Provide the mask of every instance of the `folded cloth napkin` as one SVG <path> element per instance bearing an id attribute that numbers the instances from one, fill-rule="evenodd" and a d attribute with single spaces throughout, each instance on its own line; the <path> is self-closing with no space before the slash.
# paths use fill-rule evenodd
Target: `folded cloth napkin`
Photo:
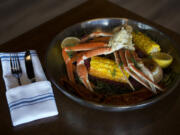
<path id="1" fill-rule="evenodd" d="M 20 79 L 22 84 L 20 87 L 18 84 L 18 80 L 11 74 L 10 59 L 10 53 L 0 53 L 1 62 L 3 73 L 3 78 L 5 83 L 6 89 L 6 96 L 9 108 L 13 126 L 14 126 L 25 123 L 35 120 L 39 119 L 56 115 L 58 115 L 58 111 L 56 105 L 51 83 L 47 80 L 43 70 L 37 54 L 35 50 L 31 50 L 32 61 L 34 69 L 36 79 L 36 83 L 31 83 L 27 76 L 26 71 L 24 58 L 25 52 L 19 52 L 18 55 L 19 57 L 22 70 L 22 75 Z"/>

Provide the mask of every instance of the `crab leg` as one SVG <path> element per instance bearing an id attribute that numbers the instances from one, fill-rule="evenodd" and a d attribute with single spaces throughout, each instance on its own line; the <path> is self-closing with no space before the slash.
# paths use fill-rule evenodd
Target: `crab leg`
<path id="1" fill-rule="evenodd" d="M 119 56 L 118 51 L 116 51 L 115 53 L 114 51 L 115 60 L 116 62 L 119 66 L 121 73 L 122 71 L 123 76 L 128 83 L 129 85 L 132 89 L 132 90 L 136 90 L 135 89 L 131 83 L 125 75 L 123 71 L 123 65 L 122 61 Z"/>
<path id="2" fill-rule="evenodd" d="M 138 57 L 137 53 L 136 53 L 133 51 L 131 51 L 132 56 L 137 63 L 138 67 L 140 67 L 142 72 L 147 76 L 150 78 L 148 79 L 152 79 L 150 80 L 154 82 L 154 79 L 152 74 L 150 70 L 143 64 L 142 59 Z M 157 93 L 155 86 L 153 84 L 149 83 L 149 84 L 151 88 L 154 93 Z"/>
<path id="3" fill-rule="evenodd" d="M 111 37 L 97 37 L 99 38 L 94 38 L 90 41 L 93 42 L 101 42 L 108 43 Z"/>
<path id="4" fill-rule="evenodd" d="M 75 81 L 73 73 L 73 67 L 71 58 L 70 58 L 64 48 L 62 48 L 62 55 L 66 65 L 66 69 L 68 76 L 69 80 L 73 82 L 74 84 L 75 82 Z"/>
<path id="5" fill-rule="evenodd" d="M 89 39 L 96 37 L 101 37 L 99 36 L 107 37 L 111 37 L 112 35 L 112 33 L 100 32 L 94 32 L 86 36 L 81 39 L 81 42 L 84 42 L 88 40 Z"/>
<path id="6" fill-rule="evenodd" d="M 105 47 L 108 45 L 103 42 L 97 42 L 95 43 L 84 43 L 76 45 L 77 46 L 67 47 L 63 48 L 62 51 L 63 57 L 66 64 L 66 69 L 68 74 L 69 80 L 75 83 L 75 81 L 73 71 L 73 62 L 77 61 L 77 72 L 79 77 L 82 82 L 88 89 L 92 90 L 92 88 L 88 79 L 88 72 L 84 64 L 84 60 L 90 58 L 90 57 L 103 54 L 107 52 L 107 53 L 111 51 L 111 48 Z M 69 57 L 67 53 L 69 51 L 85 51 L 87 52 L 82 52 L 75 55 L 71 58 Z"/>
<path id="7" fill-rule="evenodd" d="M 92 91 L 93 91 L 93 89 L 89 81 L 88 76 L 88 72 L 86 66 L 85 67 L 84 63 L 80 63 L 82 64 L 78 64 L 77 67 L 77 72 L 80 80 L 84 85 L 86 88 Z"/>
<path id="8" fill-rule="evenodd" d="M 108 45 L 107 44 L 103 42 L 96 42 L 92 43 L 84 43 L 78 44 L 74 46 L 65 47 L 64 50 L 67 51 L 83 51 L 92 50 L 98 48 L 104 47 Z"/>
<path id="9" fill-rule="evenodd" d="M 162 91 L 164 90 L 160 87 L 160 86 L 155 83 L 150 79 L 148 78 L 150 77 L 148 77 L 138 69 L 137 69 L 131 59 L 131 55 L 129 50 L 125 50 L 125 55 L 128 65 L 130 68 L 132 70 L 139 76 L 141 77 L 149 83 L 153 84 L 155 87 Z"/>
<path id="10" fill-rule="evenodd" d="M 140 83 L 146 87 L 147 88 L 151 90 L 151 88 L 143 81 L 145 80 L 143 80 L 133 72 L 132 72 L 128 66 L 128 64 L 125 57 L 125 52 L 122 50 L 120 50 L 119 53 L 121 59 L 123 63 L 124 69 L 135 79 Z"/>
<path id="11" fill-rule="evenodd" d="M 87 88 L 91 90 L 92 92 L 93 90 L 93 88 L 92 88 L 90 83 L 88 79 L 88 72 L 86 66 L 84 64 L 84 60 L 90 58 L 94 56 L 105 54 L 111 52 L 111 48 L 107 48 L 107 47 L 105 48 L 101 48 L 93 50 L 88 51 L 83 53 L 77 60 L 77 73 L 81 81 L 85 86 Z"/>
<path id="12" fill-rule="evenodd" d="M 76 69 L 74 65 L 73 64 L 76 60 L 77 62 L 77 59 L 81 56 L 83 56 L 81 55 L 85 53 L 83 52 L 81 52 L 76 54 L 71 58 L 69 57 L 66 51 L 65 52 L 63 48 L 62 53 L 66 66 L 66 70 L 68 75 L 69 80 L 73 82 L 74 84 L 75 82 L 73 71 Z"/>

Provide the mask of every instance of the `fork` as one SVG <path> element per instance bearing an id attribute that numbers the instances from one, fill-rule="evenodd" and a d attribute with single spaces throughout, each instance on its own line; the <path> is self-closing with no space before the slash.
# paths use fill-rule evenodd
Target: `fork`
<path id="1" fill-rule="evenodd" d="M 10 54 L 10 60 L 11 72 L 14 77 L 17 78 L 19 86 L 20 84 L 21 86 L 20 76 L 21 78 L 22 72 L 22 71 L 20 63 L 19 58 L 17 54 Z"/>

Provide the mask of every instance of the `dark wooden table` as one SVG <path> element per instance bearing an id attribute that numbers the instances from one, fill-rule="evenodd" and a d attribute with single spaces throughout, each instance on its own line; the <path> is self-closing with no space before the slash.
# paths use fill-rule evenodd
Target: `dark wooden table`
<path id="1" fill-rule="evenodd" d="M 134 111 L 122 112 L 106 112 L 89 108 L 82 106 L 75 102 L 71 100 L 64 95 L 54 86 L 53 87 L 57 105 L 59 112 L 59 116 L 43 119 L 19 126 L 15 127 L 12 127 L 7 103 L 5 95 L 5 88 L 4 83 L 2 78 L 0 81 L 0 134 L 12 135 L 13 134 L 21 135 L 34 134 L 41 134 L 45 135 L 62 134 L 60 135 L 68 134 L 72 135 L 76 134 L 81 135 L 90 134 L 101 135 L 138 134 L 146 135 L 165 134 L 171 135 L 180 134 L 179 125 L 180 127 L 180 97 L 179 86 L 168 96 L 164 99 L 153 105 L 147 108 Z M 91 0 L 69 11 L 64 14 L 59 16 L 40 26 L 20 36 L 15 39 L 4 44 L 0 46 L 0 52 L 5 51 L 23 51 L 27 49 L 35 49 L 38 53 L 41 61 L 44 67 L 45 52 L 51 41 L 54 37 L 57 34 L 65 28 L 78 22 L 79 22 L 94 18 L 113 17 L 122 17 L 134 19 L 151 25 L 157 28 L 171 37 L 177 44 L 180 43 L 180 35 L 165 28 L 152 22 L 145 19 L 116 5 L 111 3 L 104 0 Z M 0 74 L 2 77 L 2 73 L 0 70 Z"/>

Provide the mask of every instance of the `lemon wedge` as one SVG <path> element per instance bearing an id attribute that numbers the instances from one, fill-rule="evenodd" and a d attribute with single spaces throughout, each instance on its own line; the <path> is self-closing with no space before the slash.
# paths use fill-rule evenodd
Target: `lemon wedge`
<path id="1" fill-rule="evenodd" d="M 152 53 L 151 55 L 153 60 L 161 67 L 164 68 L 168 67 L 172 62 L 173 61 L 173 57 L 170 55 L 166 53 L 162 52 L 155 52 L 157 53 Z"/>
<path id="2" fill-rule="evenodd" d="M 66 45 L 66 47 L 69 46 L 73 46 L 79 43 L 80 41 L 80 39 L 76 37 L 68 37 L 66 38 L 62 41 L 61 46 L 63 49 Z"/>

